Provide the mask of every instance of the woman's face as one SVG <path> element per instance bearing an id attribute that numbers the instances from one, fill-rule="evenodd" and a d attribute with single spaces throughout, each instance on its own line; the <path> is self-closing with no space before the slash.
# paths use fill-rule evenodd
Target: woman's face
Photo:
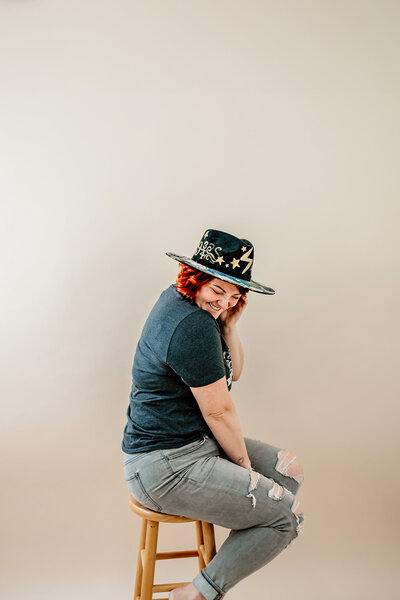
<path id="1" fill-rule="evenodd" d="M 195 299 L 195 303 L 204 310 L 211 313 L 216 320 L 222 312 L 236 305 L 241 295 L 237 286 L 233 284 L 215 278 L 201 287 L 197 292 Z"/>

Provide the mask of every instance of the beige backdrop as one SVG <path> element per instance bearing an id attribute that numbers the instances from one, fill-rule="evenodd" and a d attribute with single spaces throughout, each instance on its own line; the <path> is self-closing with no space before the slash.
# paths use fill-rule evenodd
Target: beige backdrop
<path id="1" fill-rule="evenodd" d="M 3 597 L 13 599 L 131 599 L 139 522 L 128 510 L 120 447 L 130 389 L 133 354 L 145 319 L 162 290 L 175 281 L 178 265 L 165 251 L 192 255 L 206 227 L 221 229 L 252 240 L 256 248 L 253 278 L 277 289 L 274 297 L 250 294 L 249 305 L 238 326 L 245 350 L 245 371 L 232 391 L 245 434 L 295 451 L 303 462 L 306 477 L 299 496 L 306 515 L 304 534 L 288 550 L 228 593 L 232 600 L 245 598 L 375 600 L 397 598 L 399 515 L 398 455 L 399 253 L 399 3 L 395 1 L 263 1 L 3 0 L 0 6 L 0 47 L 2 334 L 1 452 Z M 176 563 L 164 561 L 157 568 L 157 581 L 191 579 L 198 570 L 193 559 Z M 160 549 L 194 545 L 191 525 L 161 531 Z M 229 532 L 217 527 L 218 545 Z"/>

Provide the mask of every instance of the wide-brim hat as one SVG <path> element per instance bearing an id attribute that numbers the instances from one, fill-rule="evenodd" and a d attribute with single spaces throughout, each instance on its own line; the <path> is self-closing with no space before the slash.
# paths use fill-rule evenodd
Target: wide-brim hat
<path id="1" fill-rule="evenodd" d="M 242 239 L 225 232 L 207 228 L 192 258 L 175 254 L 170 252 L 166 252 L 167 256 L 207 274 L 258 293 L 272 295 L 276 293 L 273 289 L 251 279 L 251 271 L 254 260 L 254 246 L 246 239 Z"/>

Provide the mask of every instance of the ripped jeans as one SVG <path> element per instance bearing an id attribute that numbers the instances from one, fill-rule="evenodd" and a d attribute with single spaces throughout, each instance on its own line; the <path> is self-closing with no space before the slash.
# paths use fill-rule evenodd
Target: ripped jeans
<path id="1" fill-rule="evenodd" d="M 212 560 L 193 580 L 194 585 L 207 600 L 219 600 L 237 583 L 270 562 L 301 533 L 304 516 L 301 506 L 295 496 L 303 479 L 302 467 L 295 455 L 285 450 L 257 440 L 244 438 L 248 454 L 253 470 L 241 467 L 232 462 L 215 439 L 205 435 L 200 439 L 178 448 L 153 450 L 146 453 L 124 454 L 124 474 L 129 490 L 136 499 L 150 509 L 209 522 L 230 529 L 230 533 Z"/>

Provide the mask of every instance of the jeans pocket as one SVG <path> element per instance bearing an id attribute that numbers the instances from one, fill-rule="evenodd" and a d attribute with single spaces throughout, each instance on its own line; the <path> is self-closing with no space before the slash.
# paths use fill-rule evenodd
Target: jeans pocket
<path id="1" fill-rule="evenodd" d="M 162 450 L 162 453 L 167 461 L 171 471 L 178 479 L 186 478 L 196 482 L 201 483 L 205 481 L 214 467 L 216 459 L 216 454 L 215 450 L 216 444 L 211 444 L 210 438 L 205 434 L 202 439 L 190 443 L 178 449 Z"/>
<path id="2" fill-rule="evenodd" d="M 138 471 L 137 471 L 124 478 L 130 491 L 133 496 L 137 500 L 146 507 L 150 509 L 158 512 L 162 512 L 161 506 L 151 497 L 145 488 L 143 484 L 142 480 Z"/>

